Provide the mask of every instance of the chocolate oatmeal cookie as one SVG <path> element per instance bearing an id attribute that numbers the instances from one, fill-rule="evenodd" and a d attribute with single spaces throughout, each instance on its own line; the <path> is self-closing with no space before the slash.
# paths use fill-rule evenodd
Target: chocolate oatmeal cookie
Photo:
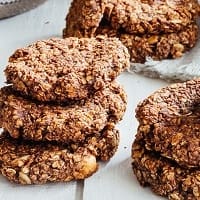
<path id="1" fill-rule="evenodd" d="M 119 131 L 115 129 L 114 125 L 108 124 L 100 133 L 87 136 L 83 142 L 78 142 L 80 143 L 74 142 L 70 143 L 69 146 L 73 151 L 77 151 L 80 147 L 84 147 L 88 149 L 92 154 L 96 156 L 97 160 L 106 161 L 108 161 L 116 152 L 118 148 L 119 144 Z"/>
<path id="2" fill-rule="evenodd" d="M 10 57 L 8 66 L 5 71 L 7 82 L 12 84 L 15 89 L 25 95 L 31 96 L 40 101 L 54 101 L 65 102 L 69 100 L 77 100 L 89 97 L 89 95 L 102 88 L 116 78 L 123 70 L 129 66 L 129 61 L 130 57 L 126 48 L 117 38 L 106 38 L 102 36 L 95 38 L 81 38 L 83 39 L 73 38 L 61 39 L 57 38 L 39 41 L 25 48 L 19 49 Z"/>
<path id="3" fill-rule="evenodd" d="M 97 169 L 98 165 L 97 165 L 95 156 L 90 153 L 86 148 L 80 148 L 75 152 L 70 152 L 65 146 L 42 143 L 37 144 L 30 142 L 25 142 L 21 140 L 17 140 L 9 137 L 7 133 L 4 132 L 0 137 L 0 173 L 7 178 L 12 182 L 23 184 L 43 184 L 47 182 L 69 181 L 76 179 L 83 179 L 93 174 Z"/>
<path id="4" fill-rule="evenodd" d="M 47 182 L 68 181 L 75 179 L 84 179 L 96 171 L 97 167 L 96 158 L 97 160 L 108 161 L 115 153 L 119 144 L 119 133 L 112 125 L 107 125 L 101 133 L 91 135 L 86 137 L 85 142 L 77 142 L 66 144 L 49 143 L 43 142 L 25 141 L 21 139 L 14 139 L 10 137 L 8 132 L 4 131 L 0 137 L 0 172 L 10 180 L 10 181 L 22 184 L 42 184 Z"/>
<path id="5" fill-rule="evenodd" d="M 160 123 L 155 124 L 151 126 L 147 125 L 143 125 L 139 126 L 138 131 L 138 135 L 139 133 L 145 142 L 146 148 L 150 150 L 154 150 L 158 152 L 163 156 L 171 159 L 177 162 L 181 166 L 188 168 L 200 167 L 200 139 L 199 137 L 200 133 L 199 114 L 191 116 L 188 116 L 189 120 L 184 120 L 180 124 L 174 125 L 167 125 Z"/>
<path id="6" fill-rule="evenodd" d="M 164 34 L 156 35 L 136 35 L 120 32 L 113 29 L 109 26 L 99 26 L 96 32 L 96 35 L 105 35 L 109 37 L 118 37 L 122 42 L 128 49 L 130 54 L 130 61 L 136 63 L 144 63 L 148 57 L 149 57 L 155 60 L 160 60 L 168 58 L 176 58 L 180 57 L 187 51 L 194 47 L 197 41 L 198 37 L 198 26 L 195 24 L 190 24 L 186 29 L 179 32 L 173 33 Z"/>
<path id="7" fill-rule="evenodd" d="M 66 18 L 66 27 L 64 30 L 64 36 L 67 37 L 71 36 L 82 37 L 93 37 L 102 20 L 108 21 L 111 27 L 115 30 L 121 30 L 127 33 L 132 34 L 146 34 L 148 33 L 153 34 L 168 33 L 177 32 L 182 30 L 195 21 L 198 15 L 199 9 L 198 0 L 164 0 L 160 1 L 152 0 L 111 0 L 113 1 L 105 0 L 100 1 L 90 0 L 74 0 L 71 5 L 69 12 Z"/>
<path id="8" fill-rule="evenodd" d="M 198 106 L 200 99 L 200 93 L 199 95 L 200 87 L 200 79 L 193 79 L 195 80 L 185 81 L 187 82 L 173 84 L 169 86 L 162 88 L 155 92 L 137 105 L 136 112 L 136 117 L 141 125 L 142 124 L 151 125 L 157 123 L 164 123 L 170 125 L 175 125 L 179 124 L 180 118 L 181 120 L 184 116 L 186 117 L 192 114 Z"/>
<path id="9" fill-rule="evenodd" d="M 13 90 L 11 86 L 4 87 L 0 91 L 0 106 L 1 110 L 0 117 L 0 126 L 6 129 L 12 137 L 17 138 L 21 137 L 28 140 L 43 141 L 55 141 L 64 143 L 85 141 L 85 136 L 98 133 L 108 124 L 114 124 L 121 120 L 126 108 L 126 96 L 124 90 L 116 83 L 112 83 L 103 90 L 98 91 L 88 99 L 83 101 L 79 101 L 75 103 L 67 105 L 46 104 L 23 97 Z"/>
<path id="10" fill-rule="evenodd" d="M 138 135 L 145 141 L 145 145 L 147 149 L 159 152 L 163 156 L 167 158 L 171 159 L 175 161 L 180 165 L 189 168 L 200 167 L 200 136 L 200 124 L 199 126 L 200 118 L 200 112 L 199 108 L 200 96 L 199 92 L 200 90 L 200 79 L 196 79 L 182 83 L 175 84 L 161 89 L 156 92 L 139 104 L 136 110 L 136 116 L 140 124 L 138 130 Z"/>
<path id="11" fill-rule="evenodd" d="M 189 169 L 181 167 L 174 162 L 168 159 L 161 156 L 156 152 L 150 151 L 146 149 L 143 141 L 138 139 L 133 143 L 132 152 L 132 157 L 133 161 L 132 165 L 134 173 L 136 176 L 139 182 L 142 186 L 150 186 L 155 193 L 159 195 L 168 197 L 168 199 L 173 200 L 199 200 L 200 196 L 200 189 L 199 184 L 200 176 L 200 172 L 199 168 Z"/>

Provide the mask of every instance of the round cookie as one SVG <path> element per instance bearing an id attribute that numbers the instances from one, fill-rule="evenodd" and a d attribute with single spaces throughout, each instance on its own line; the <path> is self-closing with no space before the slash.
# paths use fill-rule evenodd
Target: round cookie
<path id="1" fill-rule="evenodd" d="M 138 137 L 142 138 L 146 142 L 145 147 L 150 150 L 158 151 L 162 156 L 171 159 L 175 161 L 180 165 L 189 168 L 200 167 L 200 150 L 199 146 L 200 142 L 200 133 L 199 118 L 200 114 L 198 106 L 200 101 L 200 79 L 196 79 L 184 83 L 180 83 L 169 86 L 161 89 L 156 92 L 139 104 L 136 110 L 136 116 L 140 124 L 138 130 Z"/>
<path id="2" fill-rule="evenodd" d="M 67 145 L 61 144 L 29 141 L 17 140 L 10 137 L 8 132 L 4 131 L 0 137 L 0 172 L 11 181 L 21 184 L 43 184 L 47 182 L 68 181 L 76 179 L 83 179 L 89 176 L 97 170 L 96 158 L 103 161 L 108 161 L 115 153 L 119 144 L 119 132 L 111 126 L 106 126 L 101 134 L 92 135 L 87 137 L 83 143 L 71 143 Z"/>
<path id="3" fill-rule="evenodd" d="M 145 124 L 152 125 L 156 123 L 160 123 L 161 122 L 170 125 L 177 125 L 181 118 L 185 116 L 186 117 L 193 113 L 195 109 L 200 101 L 200 79 L 193 79 L 195 80 L 185 81 L 187 82 L 173 84 L 158 90 L 141 102 L 138 105 L 136 109 L 136 117 L 140 124 Z"/>
<path id="4" fill-rule="evenodd" d="M 105 16 L 110 23 L 113 29 L 118 30 L 123 30 L 127 33 L 134 34 L 144 34 L 148 33 L 153 34 L 168 33 L 177 32 L 187 28 L 191 23 L 195 21 L 198 15 L 199 7 L 197 0 L 164 0 L 160 1 L 154 0 L 121 0 L 117 1 L 108 17 Z"/>
<path id="5" fill-rule="evenodd" d="M 77 37 L 93 37 L 97 29 L 101 24 L 102 20 L 106 19 L 111 27 L 115 30 L 121 30 L 124 32 L 131 34 L 157 34 L 177 32 L 182 30 L 186 28 L 195 21 L 198 15 L 199 9 L 198 1 L 194 0 L 161 0 L 163 1 L 149 0 L 114 0 L 110 1 L 106 0 L 101 1 L 89 0 L 74 0 L 71 5 L 69 12 L 66 18 L 66 27 L 63 32 L 64 37 L 76 36 Z"/>
<path id="6" fill-rule="evenodd" d="M 47 182 L 54 182 L 63 181 L 63 182 L 72 180 L 83 179 L 93 174 L 97 169 L 98 165 L 97 165 L 95 156 L 90 153 L 86 148 L 80 148 L 75 152 L 71 153 L 65 146 L 42 143 L 25 142 L 21 140 L 17 140 L 9 137 L 8 133 L 4 132 L 0 137 L 0 172 L 9 180 L 16 183 L 23 184 L 43 184 Z"/>
<path id="7" fill-rule="evenodd" d="M 199 200 L 200 193 L 199 182 L 200 172 L 199 168 L 191 169 L 182 168 L 174 162 L 159 155 L 158 153 L 146 150 L 143 140 L 137 140 L 133 143 L 132 150 L 132 157 L 133 161 L 132 165 L 134 173 L 136 176 L 139 182 L 142 186 L 149 186 L 155 193 L 159 195 L 168 197 L 168 199 L 173 200 Z"/>
<path id="8" fill-rule="evenodd" d="M 98 91 L 88 99 L 84 101 L 78 101 L 68 105 L 62 105 L 46 104 L 28 99 L 21 96 L 13 90 L 11 86 L 5 87 L 0 90 L 0 106 L 1 110 L 0 117 L 0 126 L 6 129 L 12 137 L 17 138 L 21 137 L 28 140 L 43 141 L 55 141 L 63 143 L 76 142 L 84 141 L 87 135 L 96 134 L 103 130 L 107 124 L 114 124 L 121 120 L 126 108 L 126 98 L 125 91 L 116 83 L 112 83 L 107 87 L 104 90 Z"/>
<path id="9" fill-rule="evenodd" d="M 142 125 L 138 127 L 138 132 L 145 141 L 145 147 L 150 150 L 154 150 L 158 152 L 163 156 L 167 158 L 173 159 L 175 161 L 181 166 L 188 168 L 200 167 L 200 160 L 199 156 L 200 150 L 200 141 L 199 137 L 200 133 L 199 114 L 191 117 L 191 119 L 185 122 L 181 122 L 180 125 L 165 125 L 161 123 L 156 124 L 152 126 L 146 125 Z"/>
<path id="10" fill-rule="evenodd" d="M 113 80 L 125 69 L 129 66 L 129 61 L 130 57 L 126 48 L 117 38 L 106 38 L 102 36 L 95 38 L 71 38 L 61 39 L 57 38 L 39 41 L 25 48 L 19 49 L 10 57 L 8 66 L 5 71 L 7 82 L 12 84 L 15 89 L 23 94 L 30 96 L 40 101 L 50 101 L 65 102 L 69 100 L 77 100 L 85 98 L 104 87 Z"/>
<path id="11" fill-rule="evenodd" d="M 198 26 L 195 24 L 190 24 L 185 30 L 181 30 L 180 32 L 164 34 L 156 35 L 135 35 L 116 31 L 109 26 L 99 26 L 96 32 L 96 35 L 105 35 L 109 37 L 118 37 L 122 42 L 128 49 L 130 54 L 130 61 L 136 63 L 144 63 L 148 58 L 152 58 L 154 60 L 160 60 L 170 58 L 176 58 L 180 57 L 187 51 L 194 47 L 197 41 L 198 37 Z"/>

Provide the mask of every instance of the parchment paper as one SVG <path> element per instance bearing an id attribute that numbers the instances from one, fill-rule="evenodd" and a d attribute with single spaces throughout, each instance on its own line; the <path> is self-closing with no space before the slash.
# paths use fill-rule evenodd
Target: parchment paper
<path id="1" fill-rule="evenodd" d="M 183 81 L 192 79 L 198 77 L 200 77 L 200 32 L 199 35 L 199 39 L 195 47 L 191 50 L 184 54 L 184 56 L 180 58 L 176 59 L 168 59 L 160 61 L 154 61 L 150 58 L 147 58 L 147 61 L 143 64 L 135 63 L 131 63 L 131 67 L 128 71 L 131 73 L 140 73 L 146 76 L 151 77 L 164 79 L 171 82 L 174 81 Z M 199 26 L 200 24 L 200 19 L 198 22 Z"/>

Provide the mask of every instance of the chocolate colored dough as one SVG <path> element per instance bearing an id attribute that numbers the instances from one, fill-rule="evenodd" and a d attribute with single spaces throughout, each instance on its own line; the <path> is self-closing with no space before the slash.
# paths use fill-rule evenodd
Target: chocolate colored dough
<path id="1" fill-rule="evenodd" d="M 127 103 L 125 91 L 116 83 L 111 83 L 109 86 L 102 90 L 97 92 L 87 100 L 81 101 L 67 105 L 46 104 L 23 97 L 13 90 L 11 86 L 4 87 L 0 91 L 0 106 L 1 110 L 0 117 L 0 126 L 6 129 L 12 137 L 17 138 L 21 137 L 27 140 L 44 141 L 56 141 L 61 143 L 78 142 L 84 141 L 86 136 L 93 134 L 96 134 L 102 131 L 107 124 L 115 124 L 122 119 L 124 113 L 126 108 L 126 103 Z"/>
<path id="2" fill-rule="evenodd" d="M 132 165 L 134 173 L 136 176 L 139 182 L 142 186 L 149 186 L 156 194 L 167 197 L 170 200 L 199 200 L 200 188 L 199 186 L 200 172 L 199 168 L 192 169 L 184 168 L 180 167 L 177 163 L 169 159 L 164 158 L 154 151 L 150 151 L 145 148 L 145 143 L 141 140 L 135 139 L 137 140 L 133 143 L 132 152 L 132 157 L 133 161 Z"/>
<path id="3" fill-rule="evenodd" d="M 102 89 L 112 81 L 124 70 L 129 66 L 129 61 L 130 57 L 126 48 L 117 38 L 108 38 L 101 36 L 96 38 L 82 38 L 80 39 L 71 37 L 66 39 L 55 38 L 46 40 L 38 41 L 27 47 L 19 49 L 10 57 L 8 66 L 5 71 L 7 82 L 12 84 L 15 89 L 23 94 L 30 96 L 37 100 L 45 102 L 46 101 L 65 102 L 71 100 L 78 100 L 87 98 L 96 91 Z"/>

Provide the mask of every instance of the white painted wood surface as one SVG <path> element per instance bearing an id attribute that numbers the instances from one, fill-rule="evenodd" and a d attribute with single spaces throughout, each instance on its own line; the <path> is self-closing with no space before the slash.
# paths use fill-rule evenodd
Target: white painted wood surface
<path id="1" fill-rule="evenodd" d="M 143 99 L 157 89 L 163 86 L 167 85 L 167 83 L 162 81 L 146 78 L 139 75 L 123 73 L 119 78 L 120 83 L 125 86 L 128 96 L 128 105 L 126 113 L 122 122 L 118 125 L 121 135 L 120 145 L 117 153 L 108 163 L 101 163 L 98 172 L 83 182 L 75 182 L 56 184 L 50 184 L 39 186 L 20 186 L 10 183 L 0 175 L 0 200 L 15 200 L 13 199 L 28 200 L 38 199 L 47 200 L 110 200 L 112 199 L 117 200 L 127 199 L 125 200 L 157 200 L 163 198 L 153 195 L 149 189 L 145 189 L 139 186 L 132 172 L 130 156 L 131 154 L 131 146 L 137 127 L 137 122 L 134 116 L 135 115 L 134 111 L 138 102 Z M 0 85 L 3 86 L 5 80 L 3 71 L 7 63 L 8 57 L 13 53 L 16 48 L 22 47 L 36 40 L 52 37 L 61 37 L 64 24 L 64 19 L 70 3 L 68 0 L 48 0 L 45 4 L 31 11 L 8 19 L 0 20 Z"/>
<path id="2" fill-rule="evenodd" d="M 110 162 L 103 164 L 98 172 L 94 175 L 86 180 L 85 179 L 83 199 L 86 200 L 123 200 L 158 200 L 163 198 L 155 196 L 149 189 L 140 187 L 133 174 L 131 166 L 131 161 L 130 157 L 131 153 L 131 147 L 137 128 L 138 123 L 135 117 L 135 113 L 134 111 L 139 101 L 140 101 L 157 89 L 167 84 L 158 80 L 150 79 L 134 74 L 124 73 L 119 77 L 119 82 L 123 85 L 128 95 L 128 103 L 127 110 L 123 119 L 118 126 L 120 133 L 120 145 L 116 155 L 112 158 Z"/>

